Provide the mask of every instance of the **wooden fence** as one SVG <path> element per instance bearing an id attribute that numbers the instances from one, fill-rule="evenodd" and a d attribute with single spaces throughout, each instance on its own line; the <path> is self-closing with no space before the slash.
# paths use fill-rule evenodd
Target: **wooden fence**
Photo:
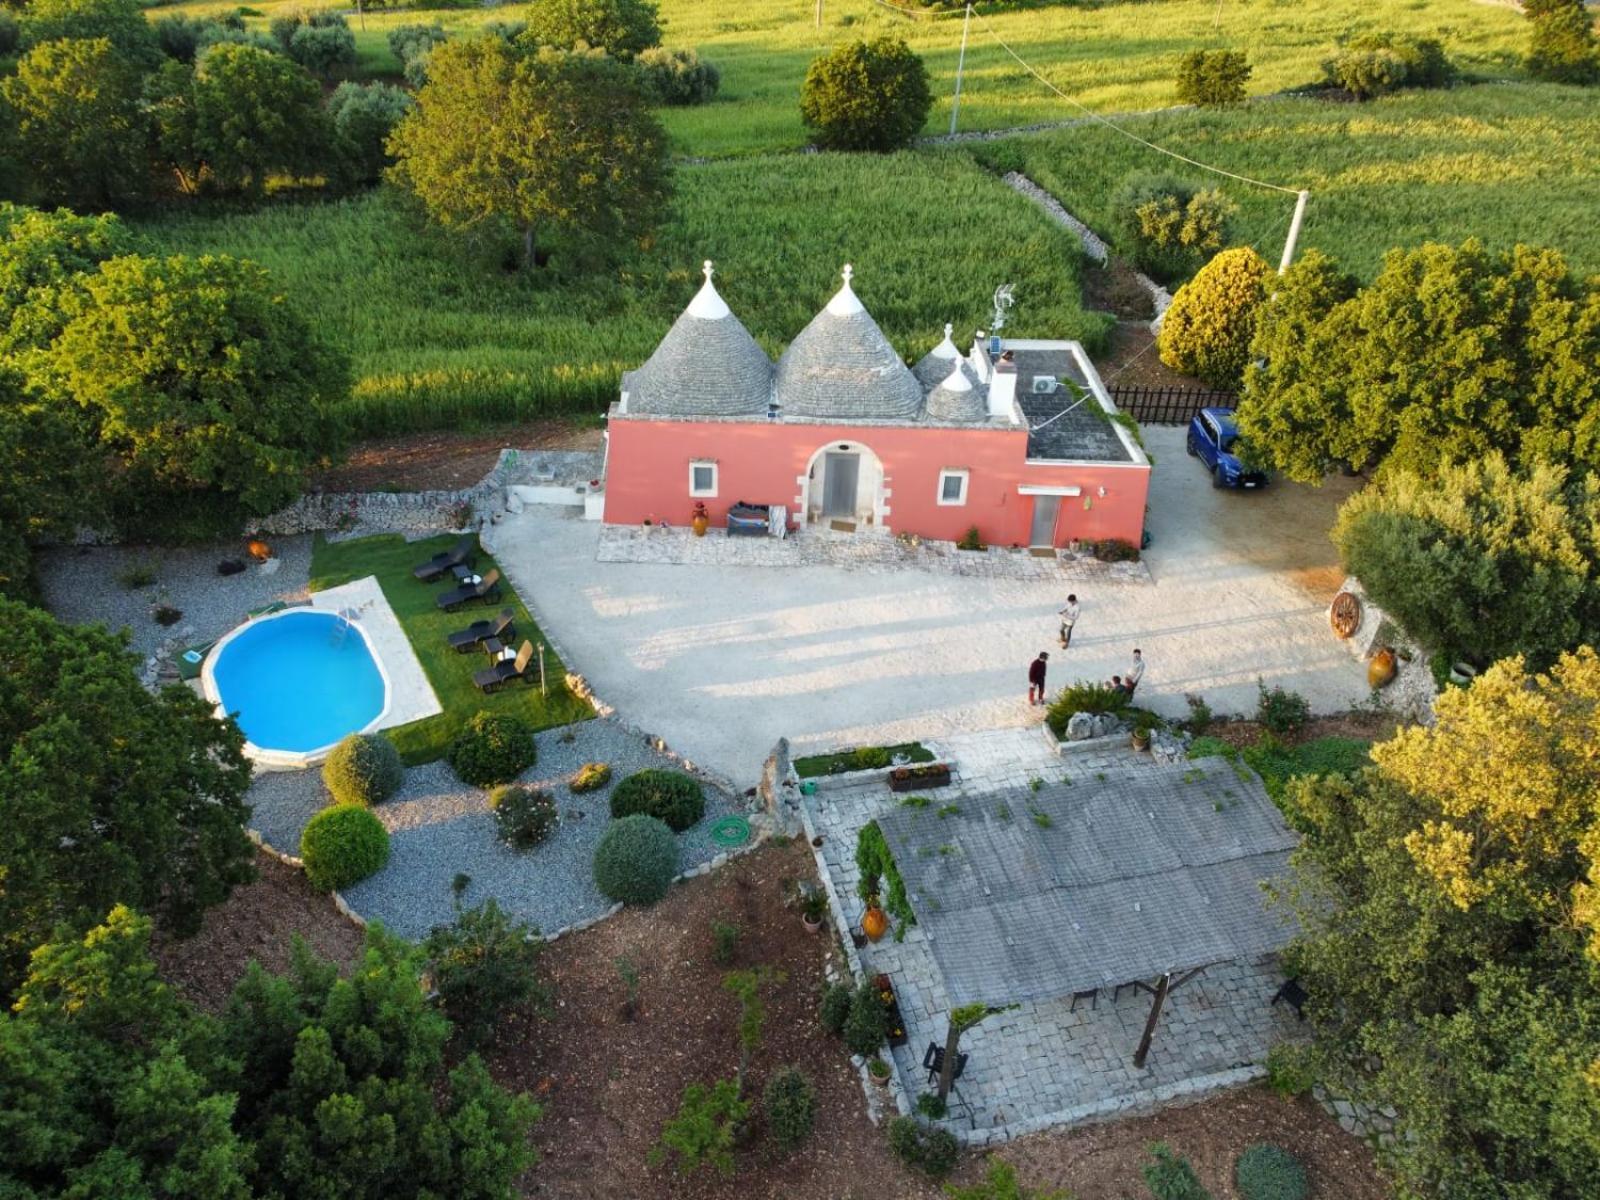
<path id="1" fill-rule="evenodd" d="M 1193 416 L 1203 407 L 1236 407 L 1238 397 L 1235 393 L 1223 390 L 1177 387 L 1120 386 L 1111 389 L 1112 398 L 1118 408 L 1141 423 L 1187 425 Z"/>

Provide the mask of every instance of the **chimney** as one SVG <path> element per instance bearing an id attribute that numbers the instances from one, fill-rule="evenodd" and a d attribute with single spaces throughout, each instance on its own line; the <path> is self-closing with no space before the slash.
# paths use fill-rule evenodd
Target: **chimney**
<path id="1" fill-rule="evenodd" d="M 1011 351 L 1005 351 L 994 365 L 993 373 L 989 383 L 988 400 L 988 411 L 990 416 L 1012 420 L 1015 415 L 1015 401 L 1018 377 L 1016 365 Z"/>

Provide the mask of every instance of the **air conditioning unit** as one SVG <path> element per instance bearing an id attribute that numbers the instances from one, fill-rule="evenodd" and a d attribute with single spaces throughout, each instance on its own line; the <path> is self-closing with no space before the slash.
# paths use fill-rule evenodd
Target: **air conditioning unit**
<path id="1" fill-rule="evenodd" d="M 1058 387 L 1058 380 L 1055 376 L 1047 375 L 1040 375 L 1033 379 L 1032 390 L 1034 394 L 1047 394 L 1056 391 Z"/>

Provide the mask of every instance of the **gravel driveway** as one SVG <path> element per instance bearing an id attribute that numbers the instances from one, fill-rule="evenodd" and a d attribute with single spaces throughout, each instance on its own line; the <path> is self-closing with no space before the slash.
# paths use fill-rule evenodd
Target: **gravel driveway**
<path id="1" fill-rule="evenodd" d="M 1254 710 L 1257 676 L 1305 694 L 1319 713 L 1343 710 L 1367 696 L 1362 668 L 1330 634 L 1324 614 L 1333 555 L 1325 534 L 1350 483 L 1336 480 L 1320 491 L 1279 483 L 1259 493 L 1218 492 L 1184 451 L 1182 429 L 1150 426 L 1144 433 L 1154 458 L 1147 557 L 1155 584 L 1074 586 L 1083 608 L 1071 650 L 1059 651 L 1053 615 L 1069 589 L 1051 583 L 961 578 L 930 571 L 658 566 L 596 563 L 597 526 L 564 509 L 532 507 L 491 530 L 495 554 L 569 663 L 630 722 L 661 736 L 679 752 L 747 786 L 778 736 L 788 735 L 799 748 L 886 742 L 1039 722 L 1042 712 L 1026 705 L 1026 665 L 1042 648 L 1052 651 L 1052 688 L 1078 677 L 1100 680 L 1124 670 L 1136 645 L 1148 663 L 1139 702 L 1173 716 L 1185 713 L 1184 693 L 1202 693 L 1218 713 Z"/>

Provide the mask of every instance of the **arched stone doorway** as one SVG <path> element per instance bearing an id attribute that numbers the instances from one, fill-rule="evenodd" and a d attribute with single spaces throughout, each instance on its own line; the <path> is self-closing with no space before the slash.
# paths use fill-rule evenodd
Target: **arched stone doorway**
<path id="1" fill-rule="evenodd" d="M 811 455 L 803 481 L 803 502 L 806 522 L 848 522 L 860 527 L 883 527 L 888 513 L 883 465 L 876 453 L 862 443 L 851 441 L 825 443 Z"/>

